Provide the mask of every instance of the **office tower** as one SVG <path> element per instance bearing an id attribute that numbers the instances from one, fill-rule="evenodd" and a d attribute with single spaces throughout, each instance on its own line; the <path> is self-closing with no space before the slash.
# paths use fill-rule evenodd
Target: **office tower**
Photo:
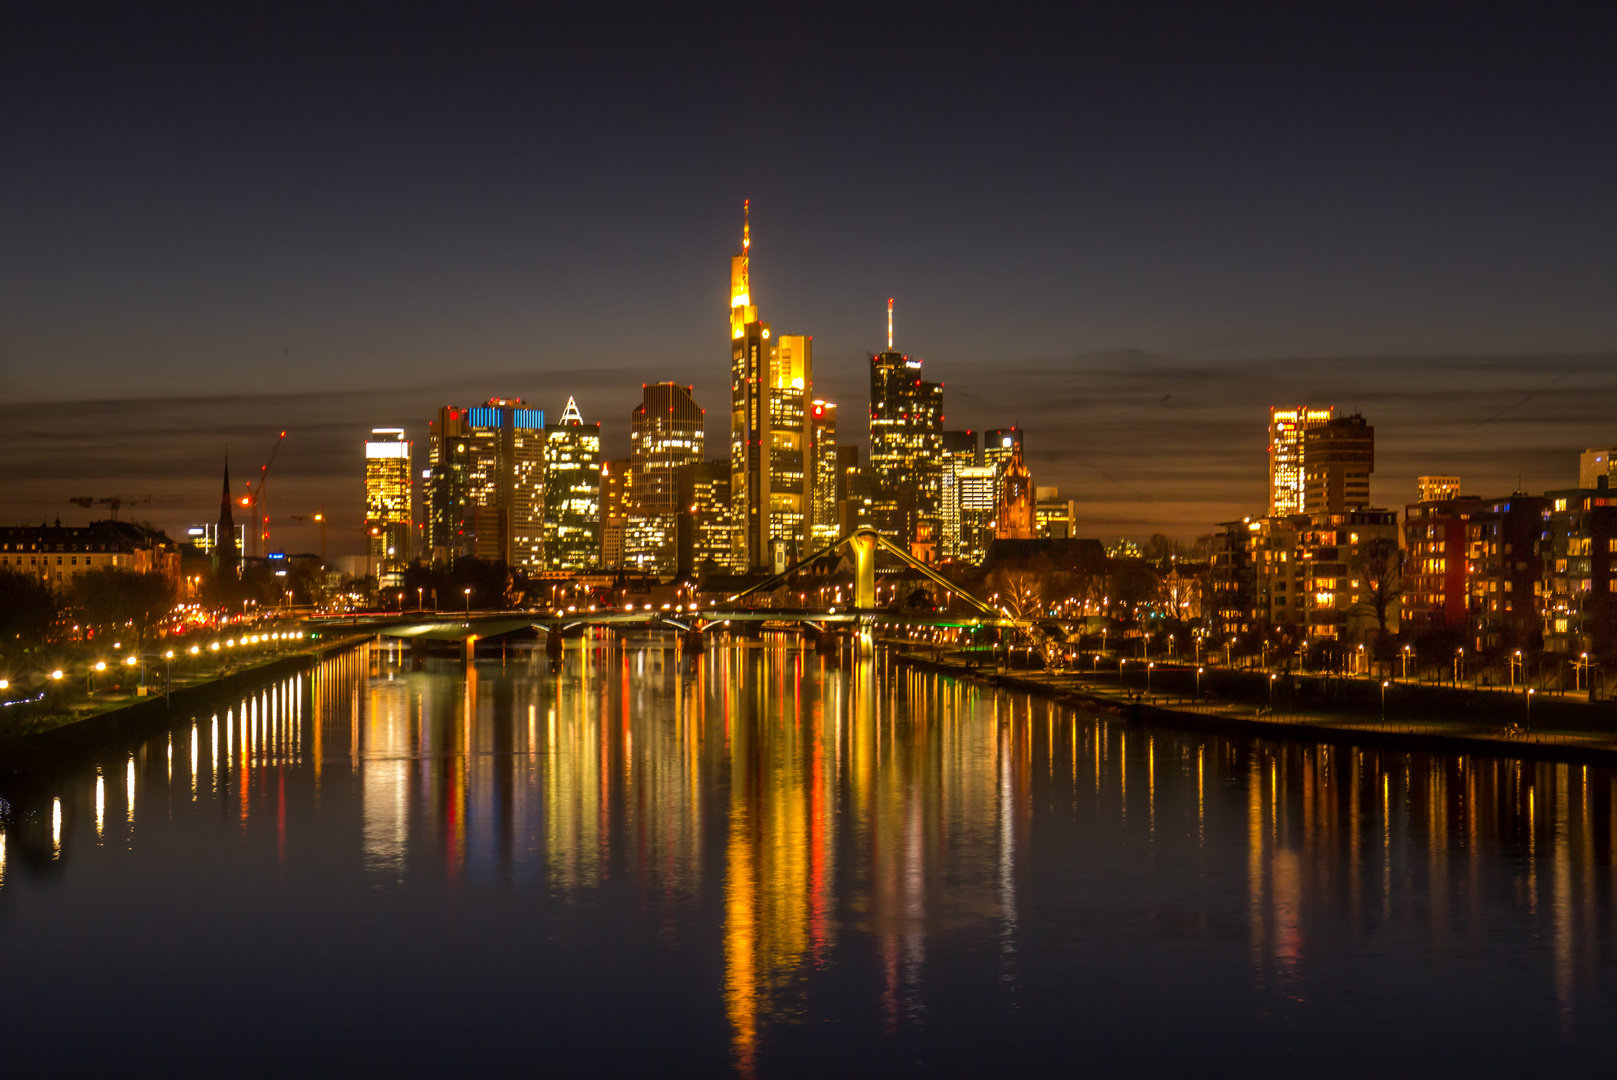
<path id="1" fill-rule="evenodd" d="M 703 576 L 714 574 L 726 575 L 745 571 L 746 567 L 737 567 L 733 564 L 734 550 L 733 539 L 734 523 L 731 495 L 731 472 L 729 458 L 719 458 L 702 463 L 683 466 L 680 470 L 681 501 L 684 508 L 685 521 L 680 530 L 681 556 L 680 573 L 693 573 Z"/>
<path id="2" fill-rule="evenodd" d="M 601 529 L 600 567 L 610 570 L 621 569 L 624 564 L 624 536 L 631 505 L 630 496 L 631 459 L 625 458 L 602 463 L 599 482 Z"/>
<path id="3" fill-rule="evenodd" d="M 837 405 L 831 401 L 815 400 L 810 411 L 812 489 L 811 494 L 810 548 L 820 550 L 841 537 L 838 505 L 843 484 L 840 475 L 836 425 Z"/>
<path id="4" fill-rule="evenodd" d="M 543 554 L 546 571 L 581 571 L 599 566 L 601 555 L 601 500 L 600 423 L 585 424 L 574 400 L 571 396 L 559 422 L 545 427 Z"/>
<path id="5" fill-rule="evenodd" d="M 1023 431 L 1014 426 L 1008 429 L 995 429 L 984 432 L 982 464 L 996 469 L 997 475 L 1001 476 L 1014 455 L 1023 451 Z M 996 505 L 1002 493 L 999 481 L 996 480 Z"/>
<path id="6" fill-rule="evenodd" d="M 1073 501 L 1060 499 L 1059 489 L 1054 487 L 1040 487 L 1035 489 L 1036 501 L 1036 533 L 1039 538 L 1066 539 L 1074 537 L 1075 517 L 1075 505 Z"/>
<path id="7" fill-rule="evenodd" d="M 703 412 L 691 397 L 690 388 L 669 382 L 643 385 L 643 400 L 631 414 L 630 511 L 624 534 L 624 566 L 667 577 L 678 573 L 678 519 L 681 509 L 678 480 L 679 467 L 703 461 L 704 439 Z"/>
<path id="8" fill-rule="evenodd" d="M 1035 493 L 1031 475 L 1023 461 L 1020 443 L 1013 447 L 1011 458 L 998 473 L 998 505 L 996 513 L 996 539 L 1035 539 Z"/>
<path id="9" fill-rule="evenodd" d="M 890 299 L 888 349 L 870 357 L 870 469 L 876 489 L 875 527 L 908 549 L 919 544 L 934 549 L 942 531 L 942 385 L 921 379 L 922 361 L 894 350 Z"/>
<path id="10" fill-rule="evenodd" d="M 1599 478 L 1603 476 L 1608 477 L 1608 484 L 1617 485 L 1617 447 L 1587 448 L 1580 456 L 1579 485 L 1581 489 L 1596 489 Z"/>
<path id="11" fill-rule="evenodd" d="M 1313 425 L 1326 422 L 1334 416 L 1334 408 L 1297 407 L 1272 407 L 1269 431 L 1270 516 L 1284 516 L 1304 512 L 1305 492 L 1305 433 Z"/>
<path id="12" fill-rule="evenodd" d="M 761 322 L 750 294 L 750 212 L 744 218 L 743 249 L 732 258 L 731 338 L 732 342 L 731 489 L 737 527 L 734 561 L 756 569 L 782 570 L 808 553 L 813 481 L 811 415 L 807 406 L 812 394 L 812 336 L 773 334 L 770 324 Z"/>
<path id="13" fill-rule="evenodd" d="M 963 468 L 978 466 L 978 437 L 976 432 L 955 430 L 942 432 L 941 492 L 942 556 L 947 561 L 961 558 L 961 536 L 959 471 Z"/>
<path id="14" fill-rule="evenodd" d="M 839 535 L 846 536 L 859 528 L 874 527 L 874 485 L 861 462 L 860 447 L 853 445 L 837 445 L 836 452 L 838 481 L 837 494 L 837 506 Z"/>
<path id="15" fill-rule="evenodd" d="M 988 465 L 959 466 L 956 476 L 959 509 L 960 529 L 956 558 L 979 566 L 984 560 L 989 545 L 995 537 L 995 524 L 998 511 L 998 491 L 999 469 Z"/>
<path id="16" fill-rule="evenodd" d="M 1303 437 L 1304 501 L 1303 512 L 1310 514 L 1341 514 L 1353 510 L 1366 510 L 1370 507 L 1369 478 L 1374 466 L 1374 430 L 1360 414 L 1310 424 Z"/>
<path id="17" fill-rule="evenodd" d="M 402 572 L 411 555 L 412 525 L 412 447 L 402 428 L 374 428 L 365 445 L 365 526 L 369 567 L 382 587 L 395 587 L 402 583 Z"/>
<path id="18" fill-rule="evenodd" d="M 1416 477 L 1419 493 L 1419 502 L 1424 503 L 1456 498 L 1460 495 L 1461 481 L 1458 476 L 1443 476 L 1430 475 Z"/>
<path id="19" fill-rule="evenodd" d="M 434 562 L 451 562 L 460 558 L 474 557 L 537 570 L 543 568 L 543 524 L 544 416 L 542 410 L 528 408 L 521 399 L 491 398 L 486 404 L 469 408 L 445 406 L 429 428 L 428 507 L 428 538 Z"/>

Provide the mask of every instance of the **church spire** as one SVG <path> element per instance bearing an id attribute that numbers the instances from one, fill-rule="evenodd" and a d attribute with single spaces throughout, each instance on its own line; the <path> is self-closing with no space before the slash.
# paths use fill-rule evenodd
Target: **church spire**
<path id="1" fill-rule="evenodd" d="M 234 570 L 239 562 L 239 553 L 237 549 L 236 532 L 233 519 L 233 503 L 230 485 L 227 451 L 225 460 L 219 521 L 217 522 L 214 549 L 214 564 L 216 571 Z"/>

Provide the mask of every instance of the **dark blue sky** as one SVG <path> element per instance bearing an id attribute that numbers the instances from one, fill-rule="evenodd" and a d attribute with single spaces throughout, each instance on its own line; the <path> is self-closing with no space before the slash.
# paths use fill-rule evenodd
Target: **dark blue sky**
<path id="1" fill-rule="evenodd" d="M 819 389 L 862 411 L 865 354 L 882 343 L 884 299 L 898 296 L 899 343 L 945 380 L 951 427 L 1027 423 L 1036 476 L 1093 505 L 1093 532 L 1200 531 L 1220 513 L 1260 510 L 1264 408 L 1280 389 L 1381 410 L 1377 502 L 1405 502 L 1407 477 L 1463 459 L 1480 482 L 1562 483 L 1557 453 L 1616 439 L 1617 211 L 1617 18 L 1614 9 L 1463 5 L 1119 5 L 940 12 L 931 6 L 595 6 L 588 11 L 382 4 L 196 15 L 54 6 L 0 13 L 0 392 L 11 429 L 50 449 L 36 463 L 14 444 L 0 489 L 0 516 L 37 518 L 69 496 L 200 484 L 227 441 L 251 458 L 286 426 L 285 498 L 358 507 L 359 458 L 345 450 L 370 425 L 405 423 L 418 437 L 436 403 L 518 391 L 557 412 L 570 393 L 619 440 L 644 379 L 689 381 L 715 416 L 727 387 L 726 277 L 743 197 L 754 200 L 754 298 L 780 331 L 814 333 Z M 1222 412 L 1174 418 L 1215 473 L 1188 498 L 1160 480 L 1173 468 L 1154 419 L 1122 425 L 1139 380 L 1181 380 L 1189 370 L 1217 385 L 1185 403 Z M 1099 456 L 1122 452 L 1142 466 L 1126 497 L 1152 510 L 1118 509 L 1119 485 L 1095 480 Z M 1504 407 L 1540 425 L 1514 443 L 1462 434 Z M 156 416 L 168 417 L 157 476 L 140 471 Z M 1394 411 L 1436 385 L 1422 409 L 1389 428 Z"/>

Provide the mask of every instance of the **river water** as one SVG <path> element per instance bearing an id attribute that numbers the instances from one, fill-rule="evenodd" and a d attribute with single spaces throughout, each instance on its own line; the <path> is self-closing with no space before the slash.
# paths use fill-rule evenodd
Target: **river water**
<path id="1" fill-rule="evenodd" d="M 408 656 L 368 647 L 175 722 L 168 730 L 15 784 L 0 866 L 0 1055 L 13 1075 L 118 1071 L 452 1075 L 511 1066 L 558 1075 L 824 1075 L 1232 1072 L 1541 1074 L 1565 1066 L 1608 1066 L 1616 1049 L 1617 775 L 1585 766 L 1380 751 L 1133 725 L 895 665 L 757 644 L 680 658 L 668 638 L 570 648 L 555 674 L 541 655 L 409 671 Z"/>

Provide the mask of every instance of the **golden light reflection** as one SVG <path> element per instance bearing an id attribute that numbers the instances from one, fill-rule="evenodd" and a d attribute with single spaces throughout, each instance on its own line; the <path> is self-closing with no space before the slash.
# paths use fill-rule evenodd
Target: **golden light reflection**
<path id="1" fill-rule="evenodd" d="M 394 650 L 324 661 L 308 677 L 309 730 L 303 731 L 303 683 L 293 679 L 210 719 L 212 793 L 201 783 L 201 724 L 189 722 L 193 797 L 246 824 L 277 827 L 277 851 L 286 852 L 288 809 L 325 772 L 324 828 L 354 812 L 359 828 L 345 833 L 375 886 L 428 876 L 456 888 L 532 890 L 584 913 L 624 902 L 667 944 L 713 950 L 734 1063 L 744 1073 L 766 1070 L 772 1032 L 814 1017 L 828 971 L 859 974 L 882 1029 L 897 1036 L 931 1022 L 946 934 L 992 942 L 995 991 L 1013 1005 L 1022 975 L 1025 919 L 1061 917 L 1043 874 L 1078 872 L 1083 889 L 1121 889 L 1172 934 L 1225 936 L 1233 910 L 1241 977 L 1279 1003 L 1302 1004 L 1347 927 L 1354 941 L 1419 940 L 1436 964 L 1479 948 L 1511 906 L 1543 950 L 1529 975 L 1569 1032 L 1595 999 L 1589 988 L 1610 940 L 1608 904 L 1617 879 L 1617 780 L 1599 770 L 1231 738 L 1121 723 L 868 658 L 829 659 L 767 639 L 683 657 L 654 640 L 572 648 L 558 675 L 518 661 L 412 675 Z M 42 813 L 12 828 L 12 879 L 24 866 L 15 844 L 43 845 Z M 129 821 L 133 822 L 137 768 L 154 769 L 155 738 L 125 762 Z M 50 809 L 53 850 L 68 842 L 60 797 Z M 105 830 L 105 780 L 95 777 L 96 836 Z M 1129 767 L 1148 817 L 1129 820 Z M 1207 867 L 1188 890 L 1179 867 Z M 78 786 L 63 798 L 84 808 L 88 789 Z"/>
<path id="2" fill-rule="evenodd" d="M 105 800 L 105 779 L 99 767 L 96 771 L 95 784 L 95 820 L 96 835 L 99 840 L 104 834 Z"/>

